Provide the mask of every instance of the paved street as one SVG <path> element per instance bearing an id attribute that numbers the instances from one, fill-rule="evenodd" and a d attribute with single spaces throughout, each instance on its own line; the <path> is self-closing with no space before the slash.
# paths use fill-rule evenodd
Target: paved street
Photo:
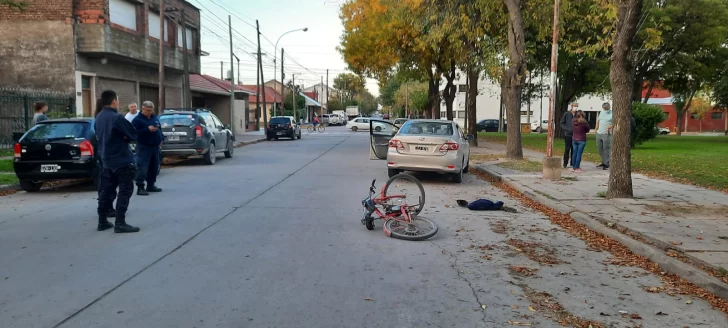
<path id="1" fill-rule="evenodd" d="M 368 132 L 349 133 L 342 127 L 328 127 L 325 134 L 303 132 L 302 140 L 284 140 L 259 143 L 236 149 L 234 159 L 221 159 L 212 167 L 191 160 L 163 171 L 158 181 L 164 192 L 146 197 L 133 196 L 127 221 L 142 228 L 141 233 L 125 235 L 95 231 L 96 192 L 86 185 L 30 194 L 21 192 L 0 199 L 0 326 L 5 327 L 381 327 L 503 327 L 508 326 L 561 327 L 560 321 L 572 326 L 585 321 L 596 327 L 727 327 L 726 316 L 702 300 L 678 293 L 650 293 L 643 289 L 662 286 L 660 278 L 634 267 L 614 265 L 610 253 L 593 251 L 586 244 L 495 188 L 469 173 L 461 184 L 454 184 L 436 176 L 420 175 L 428 195 L 424 215 L 438 222 L 441 230 L 431 241 L 409 242 L 385 237 L 379 221 L 373 232 L 360 225 L 360 203 L 374 177 L 380 189 L 387 179 L 384 161 L 369 161 Z M 454 204 L 456 199 L 474 200 L 482 197 L 502 201 L 519 212 L 471 212 Z"/>

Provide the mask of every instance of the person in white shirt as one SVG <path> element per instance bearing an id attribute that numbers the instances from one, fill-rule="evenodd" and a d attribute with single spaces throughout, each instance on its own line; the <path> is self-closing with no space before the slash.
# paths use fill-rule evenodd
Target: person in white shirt
<path id="1" fill-rule="evenodd" d="M 611 146 L 613 123 L 613 117 L 611 108 L 609 103 L 604 103 L 602 107 L 603 111 L 598 116 L 596 127 L 596 138 L 597 146 L 602 162 L 601 164 L 596 167 L 603 168 L 603 170 L 607 170 L 610 164 Z"/>
<path id="2" fill-rule="evenodd" d="M 129 121 L 130 122 L 132 122 L 134 118 L 138 115 L 138 111 L 137 109 L 138 107 L 136 103 L 132 103 L 128 105 L 129 112 L 125 115 L 125 119 Z"/>

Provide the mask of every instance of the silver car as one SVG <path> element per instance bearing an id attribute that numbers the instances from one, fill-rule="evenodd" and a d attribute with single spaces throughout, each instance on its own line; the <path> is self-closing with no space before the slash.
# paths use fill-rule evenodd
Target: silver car
<path id="1" fill-rule="evenodd" d="M 379 130 L 370 128 L 371 151 L 380 159 L 386 159 L 389 177 L 393 176 L 403 171 L 417 171 L 434 172 L 451 175 L 453 182 L 460 183 L 464 173 L 468 173 L 470 152 L 469 143 L 473 136 L 466 136 L 456 122 L 444 120 L 418 120 L 408 120 L 400 127 L 385 121 L 370 120 L 370 124 L 384 127 Z"/>

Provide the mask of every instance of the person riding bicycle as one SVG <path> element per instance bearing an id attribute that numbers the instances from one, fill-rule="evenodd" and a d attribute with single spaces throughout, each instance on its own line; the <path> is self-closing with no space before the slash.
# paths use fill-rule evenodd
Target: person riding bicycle
<path id="1" fill-rule="evenodd" d="M 313 120 L 313 124 L 314 130 L 320 122 L 318 118 L 318 116 L 314 116 Z"/>

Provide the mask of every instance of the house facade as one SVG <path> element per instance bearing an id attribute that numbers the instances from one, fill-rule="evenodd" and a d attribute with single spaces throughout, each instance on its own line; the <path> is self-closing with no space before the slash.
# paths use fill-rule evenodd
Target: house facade
<path id="1" fill-rule="evenodd" d="M 728 116 L 726 112 L 718 110 L 709 110 L 701 119 L 697 114 L 686 112 L 681 115 L 683 115 L 680 130 L 684 132 L 725 132 L 728 127 Z M 666 119 L 658 125 L 661 127 L 668 128 L 672 132 L 677 132 L 678 117 L 677 112 L 673 103 L 673 95 L 667 90 L 655 86 L 651 92 L 647 102 L 649 104 L 660 105 L 663 109 Z M 644 89 L 642 92 L 642 99 L 646 98 L 648 90 Z"/>
<path id="2" fill-rule="evenodd" d="M 332 98 L 338 98 L 338 92 L 337 90 L 322 83 L 318 83 L 303 89 L 302 91 L 307 94 L 312 93 L 316 94 L 315 100 L 321 104 L 325 109 L 328 108 L 328 101 L 327 97 Z"/>
<path id="3" fill-rule="evenodd" d="M 220 119 L 222 123 L 230 125 L 235 133 L 253 130 L 255 120 L 250 118 L 249 107 L 250 97 L 256 93 L 239 85 L 235 85 L 234 92 L 234 109 L 232 119 L 230 114 L 231 106 L 231 89 L 230 82 L 206 75 L 191 74 L 190 77 L 190 84 L 192 107 L 197 108 L 207 108 Z"/>
<path id="4" fill-rule="evenodd" d="M 159 15 L 159 0 L 68 0 L 62 1 L 40 0 L 24 0 L 28 6 L 22 11 L 0 7 L 0 68 L 0 87 L 6 87 L 75 94 L 76 114 L 84 116 L 93 115 L 95 102 L 103 90 L 112 89 L 118 93 L 120 103 L 124 106 L 132 102 L 152 101 L 159 107 L 158 71 L 160 38 L 164 43 L 164 107 L 180 107 L 182 103 L 184 56 L 186 52 L 190 74 L 200 73 L 200 11 L 185 0 L 165 0 L 165 7 L 175 10 Z M 164 16 L 165 31 L 160 31 L 160 16 Z M 181 13 L 185 15 L 186 26 L 181 26 Z M 187 52 L 183 50 L 183 35 L 187 42 Z"/>

